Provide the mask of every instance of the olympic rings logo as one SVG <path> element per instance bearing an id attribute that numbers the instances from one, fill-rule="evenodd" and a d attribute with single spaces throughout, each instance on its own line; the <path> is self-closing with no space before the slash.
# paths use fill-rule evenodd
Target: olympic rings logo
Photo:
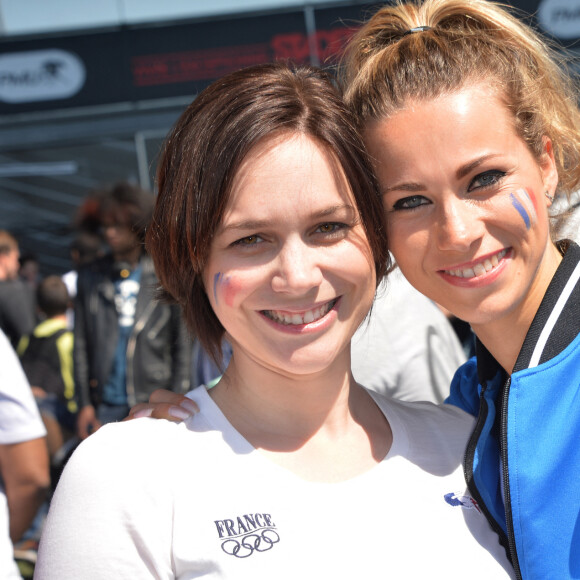
<path id="1" fill-rule="evenodd" d="M 265 529 L 258 533 L 254 533 L 244 536 L 239 540 L 229 539 L 223 542 L 221 546 L 223 551 L 227 554 L 240 558 L 246 558 L 255 552 L 264 552 L 270 550 L 274 545 L 280 541 L 279 535 L 272 529 Z"/>

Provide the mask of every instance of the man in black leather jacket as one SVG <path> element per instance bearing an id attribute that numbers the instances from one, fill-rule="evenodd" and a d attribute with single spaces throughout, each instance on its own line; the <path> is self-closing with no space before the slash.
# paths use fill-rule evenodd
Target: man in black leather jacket
<path id="1" fill-rule="evenodd" d="M 146 254 L 143 242 L 145 228 L 149 221 L 153 204 L 153 195 L 125 182 L 98 193 L 99 211 L 104 239 L 111 249 L 110 253 L 81 268 L 78 274 L 75 304 L 74 348 L 75 385 L 79 406 L 77 428 L 79 437 L 83 439 L 103 424 L 123 419 L 134 404 L 147 401 L 151 392 L 159 387 L 185 393 L 189 387 L 192 343 L 188 336 L 179 307 L 158 302 L 154 297 L 158 282 L 151 259 Z"/>

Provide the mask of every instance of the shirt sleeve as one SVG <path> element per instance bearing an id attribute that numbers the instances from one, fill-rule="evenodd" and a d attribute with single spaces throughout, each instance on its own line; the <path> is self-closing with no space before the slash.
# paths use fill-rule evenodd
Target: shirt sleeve
<path id="1" fill-rule="evenodd" d="M 29 384 L 15 352 L 4 333 L 0 331 L 0 444 L 4 445 L 24 442 L 45 436 L 46 432 Z"/>

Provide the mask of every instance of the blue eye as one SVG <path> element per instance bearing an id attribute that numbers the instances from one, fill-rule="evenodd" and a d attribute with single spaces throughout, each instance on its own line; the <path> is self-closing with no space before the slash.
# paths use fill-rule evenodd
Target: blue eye
<path id="1" fill-rule="evenodd" d="M 497 184 L 506 174 L 505 172 L 498 170 L 492 170 L 479 174 L 473 178 L 469 186 L 469 192 L 475 189 L 482 188 L 491 187 Z"/>
<path id="2" fill-rule="evenodd" d="M 430 203 L 428 199 L 423 196 L 417 195 L 398 199 L 393 205 L 393 211 L 406 210 L 411 210 Z"/>

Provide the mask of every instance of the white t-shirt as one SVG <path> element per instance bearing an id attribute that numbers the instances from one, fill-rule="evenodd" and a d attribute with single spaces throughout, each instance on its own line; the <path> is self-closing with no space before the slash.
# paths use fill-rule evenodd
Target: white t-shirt
<path id="1" fill-rule="evenodd" d="M 75 453 L 59 483 L 42 537 L 35 580 L 85 580 L 119 578 L 290 579 L 294 580 L 402 578 L 493 579 L 513 577 L 504 552 L 484 517 L 465 492 L 461 461 L 473 419 L 455 407 L 395 401 L 372 394 L 389 420 L 393 433 L 393 445 L 386 458 L 369 471 L 348 481 L 332 484 L 307 482 L 274 463 L 250 445 L 230 424 L 202 386 L 190 393 L 202 411 L 186 422 L 178 424 L 144 418 L 105 426 L 85 441 Z"/>
<path id="2" fill-rule="evenodd" d="M 4 333 L 0 329 L 0 445 L 6 445 L 28 441 L 45 436 L 46 432 L 28 382 L 16 354 Z M 9 534 L 8 507 L 3 484 L 0 478 L 0 580 L 16 579 L 22 580 L 13 559 L 13 548 Z"/>

